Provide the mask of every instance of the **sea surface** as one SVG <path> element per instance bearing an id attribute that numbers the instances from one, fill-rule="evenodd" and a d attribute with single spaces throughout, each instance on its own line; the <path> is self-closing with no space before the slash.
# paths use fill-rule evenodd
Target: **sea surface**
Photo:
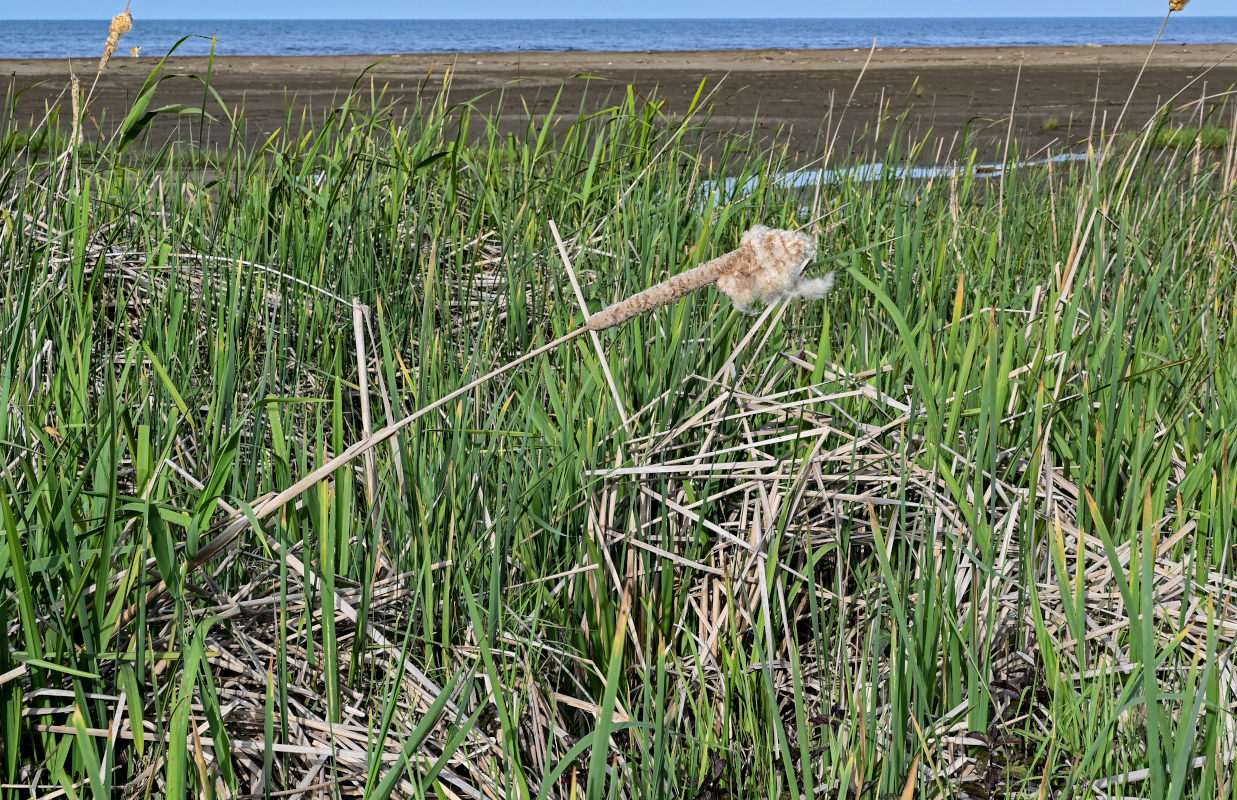
<path id="1" fill-rule="evenodd" d="M 1163 18 L 824 19 L 474 20 L 136 20 L 134 29 L 122 39 L 119 56 L 140 45 L 142 57 L 165 55 L 183 36 L 192 36 L 177 49 L 178 54 L 208 54 L 215 36 L 215 53 L 231 55 L 292 55 L 381 54 L 430 52 L 599 51 L 868 48 L 874 40 L 882 47 L 1015 46 L 1150 43 L 1158 32 Z M 0 20 L 0 58 L 97 58 L 107 35 L 109 19 L 82 21 Z M 1237 42 L 1237 16 L 1207 17 L 1185 13 L 1172 16 L 1162 41 L 1175 44 Z"/>

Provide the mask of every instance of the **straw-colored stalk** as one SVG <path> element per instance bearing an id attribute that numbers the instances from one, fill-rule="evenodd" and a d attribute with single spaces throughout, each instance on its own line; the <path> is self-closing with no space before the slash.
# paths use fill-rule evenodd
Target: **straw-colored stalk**
<path id="1" fill-rule="evenodd" d="M 816 255 L 816 243 L 808 235 L 756 225 L 744 235 L 739 248 L 608 307 L 580 327 L 497 368 L 358 441 L 262 503 L 253 503 L 253 514 L 240 516 L 198 552 L 185 569 L 190 573 L 226 550 L 252 522 L 265 520 L 309 488 L 389 440 L 417 420 L 499 376 L 586 333 L 615 327 L 681 299 L 690 293 L 714 283 L 744 311 L 754 304 L 794 298 L 817 299 L 825 296 L 832 284 L 832 275 L 808 281 L 802 277 L 802 270 Z M 138 613 L 136 604 L 117 620 L 117 630 Z M 152 602 L 167 590 L 162 582 L 148 592 L 147 602 Z"/>
<path id="2" fill-rule="evenodd" d="M 1169 6 L 1170 12 L 1179 11 L 1183 10 L 1190 0 L 1170 0 Z"/>
<path id="3" fill-rule="evenodd" d="M 120 38 L 133 29 L 133 18 L 128 4 L 121 14 L 114 16 L 109 27 L 109 33 L 102 56 L 99 63 L 98 69 L 99 73 L 104 69 L 110 58 L 116 51 Z"/>

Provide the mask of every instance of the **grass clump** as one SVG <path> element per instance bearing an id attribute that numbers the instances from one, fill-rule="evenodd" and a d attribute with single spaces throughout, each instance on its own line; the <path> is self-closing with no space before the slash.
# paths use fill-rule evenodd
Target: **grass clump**
<path id="1" fill-rule="evenodd" d="M 75 795 L 254 796 L 310 786 L 375 797 L 1070 797 L 1129 796 L 1233 798 L 1234 509 L 1237 504 L 1237 362 L 1231 179 L 1187 152 L 1139 149 L 1074 164 L 1003 169 L 999 190 L 954 155 L 927 181 L 845 171 L 806 192 L 781 187 L 786 151 L 741 135 L 709 143 L 691 122 L 709 109 L 685 109 L 678 123 L 637 95 L 566 125 L 535 119 L 511 138 L 441 94 L 408 119 L 394 119 L 379 96 L 350 97 L 316 130 L 286 131 L 249 150 L 236 135 L 209 157 L 182 159 L 133 122 L 91 158 L 0 155 L 3 362 L 1 366 L 0 615 L 10 646 L 0 653 L 1 794 L 25 798 L 28 785 Z M 590 309 L 606 307 L 732 250 L 758 224 L 801 231 L 820 255 L 756 298 L 773 302 L 751 317 L 706 287 L 630 323 L 569 342 L 492 381 L 474 379 L 583 328 Z M 414 421 L 283 502 L 297 479 L 412 414 Z M 824 303 L 782 303 L 783 296 L 821 291 L 807 276 L 833 269 L 838 283 Z"/>
<path id="2" fill-rule="evenodd" d="M 1232 134 L 1230 130 L 1214 125 L 1195 126 L 1182 125 L 1159 128 L 1153 134 L 1149 143 L 1151 147 L 1161 149 L 1183 149 L 1197 147 L 1207 150 L 1219 151 L 1230 147 Z"/>
<path id="3" fill-rule="evenodd" d="M 6 152 L 22 152 L 35 157 L 63 152 L 69 143 L 69 137 L 53 133 L 49 128 L 44 127 L 32 131 L 13 130 L 4 137 L 1 147 Z"/>

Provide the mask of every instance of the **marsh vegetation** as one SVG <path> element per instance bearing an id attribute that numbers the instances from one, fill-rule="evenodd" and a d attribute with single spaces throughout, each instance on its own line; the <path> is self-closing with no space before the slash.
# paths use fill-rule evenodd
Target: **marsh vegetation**
<path id="1" fill-rule="evenodd" d="M 162 143 L 147 136 L 159 87 L 152 79 L 115 136 L 82 148 L 34 146 L 73 138 L 0 117 L 0 347 L 0 528 L 2 795 L 270 797 L 295 790 L 330 796 L 569 798 L 924 797 L 1234 797 L 1237 505 L 1236 148 L 1157 147 L 1152 133 L 1094 144 L 1089 159 L 1024 167 L 1014 141 L 998 178 L 959 168 L 922 181 L 889 168 L 878 181 L 841 176 L 810 189 L 782 187 L 786 149 L 741 133 L 704 145 L 707 91 L 682 109 L 630 92 L 599 113 L 559 108 L 508 137 L 446 94 L 395 120 L 381 96 L 358 90 L 312 131 L 292 124 L 255 147 L 240 135 Z M 539 357 L 426 416 L 265 516 L 268 499 L 373 432 L 518 356 L 574 330 L 600 308 L 732 249 L 756 223 L 810 233 L 821 254 L 807 275 L 836 274 L 824 301 L 776 302 L 749 316 L 713 289 Z M 937 145 L 903 137 L 856 162 L 909 163 Z M 204 85 L 203 106 L 226 131 L 244 129 L 243 109 L 226 110 Z M 941 167 L 973 159 L 964 143 L 937 156 Z"/>

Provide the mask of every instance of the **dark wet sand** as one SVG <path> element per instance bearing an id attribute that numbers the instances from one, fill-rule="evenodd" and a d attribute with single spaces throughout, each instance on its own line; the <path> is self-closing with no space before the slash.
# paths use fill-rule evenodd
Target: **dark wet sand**
<path id="1" fill-rule="evenodd" d="M 1022 152 L 1073 147 L 1093 132 L 1114 127 L 1149 50 L 1145 46 L 885 49 L 876 51 L 855 88 L 869 53 L 865 50 L 482 54 L 216 58 L 211 83 L 228 105 L 244 105 L 245 136 L 251 143 L 285 126 L 290 114 L 298 127 L 303 113 L 316 122 L 342 100 L 368 66 L 359 86 L 382 91 L 399 112 L 440 93 L 449 70 L 451 101 L 478 99 L 477 107 L 491 114 L 498 107 L 502 132 L 523 130 L 529 111 L 541 119 L 558 95 L 558 113 L 571 120 L 582 106 L 594 109 L 625 95 L 629 84 L 643 97 L 665 97 L 669 114 L 682 115 L 703 81 L 714 106 L 705 128 L 711 137 L 742 129 L 787 141 L 800 160 L 822 152 L 826 122 L 839 132 L 839 152 L 855 141 L 871 143 L 883 108 L 893 115 L 909 110 L 907 134 L 949 146 L 969 126 L 985 154 L 994 154 L 1004 142 L 1012 110 L 1014 135 Z M 1232 106 L 1216 113 L 1217 94 L 1237 87 L 1235 45 L 1160 45 L 1143 75 L 1125 117 L 1125 126 L 1142 124 L 1175 95 L 1179 118 L 1219 113 L 1218 124 L 1232 125 Z M 93 100 L 88 135 L 112 131 L 156 61 L 117 56 L 102 74 Z M 18 110 L 24 123 L 42 117 L 46 105 L 62 99 L 69 74 L 67 62 L 47 60 L 0 60 L 0 79 L 7 77 L 16 89 L 39 85 L 22 95 Z M 202 84 L 187 78 L 172 78 L 161 86 L 154 105 L 202 103 Z M 171 58 L 169 72 L 205 75 L 205 57 Z M 158 135 L 197 138 L 198 126 L 181 118 L 179 130 L 164 121 Z M 74 65 L 88 86 L 96 65 L 79 61 Z M 218 128 L 207 134 L 219 142 Z M 892 129 L 883 122 L 882 138 Z"/>

